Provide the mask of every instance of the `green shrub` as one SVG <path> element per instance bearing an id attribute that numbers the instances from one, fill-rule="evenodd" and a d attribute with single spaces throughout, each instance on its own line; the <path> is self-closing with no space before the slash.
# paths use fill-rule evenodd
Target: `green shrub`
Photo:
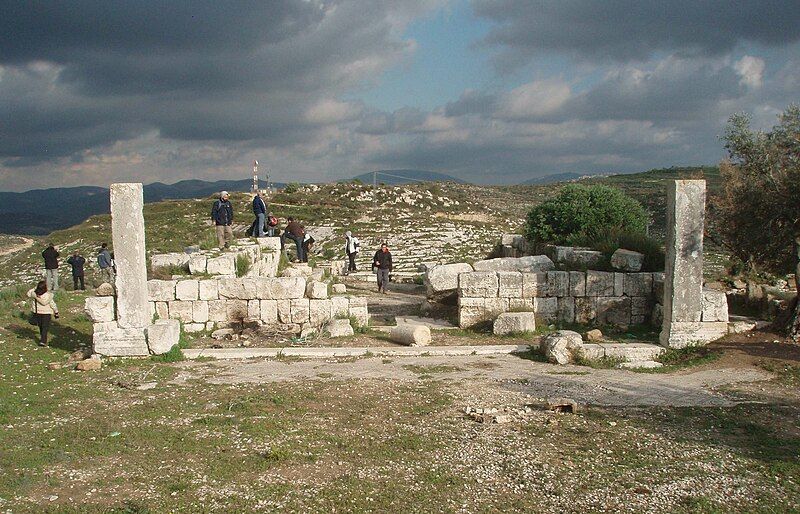
<path id="1" fill-rule="evenodd" d="M 300 186 L 298 183 L 293 182 L 286 185 L 283 192 L 290 195 L 295 193 L 299 190 Z"/>
<path id="2" fill-rule="evenodd" d="M 163 354 L 159 355 L 155 355 L 151 356 L 151 360 L 157 362 L 163 362 L 167 363 L 183 361 L 185 358 L 178 344 L 176 344 L 167 352 Z"/>
<path id="3" fill-rule="evenodd" d="M 663 271 L 665 266 L 665 254 L 660 242 L 642 233 L 632 233 L 617 229 L 604 230 L 591 237 L 574 238 L 574 245 L 589 247 L 602 252 L 609 262 L 612 254 L 620 248 L 641 253 L 645 256 L 641 271 Z"/>
<path id="4" fill-rule="evenodd" d="M 585 240 L 596 240 L 600 236 L 615 230 L 628 234 L 645 234 L 649 215 L 639 203 L 619 190 L 607 186 L 599 185 L 586 186 L 578 184 L 571 184 L 562 188 L 556 196 L 535 207 L 528 213 L 526 227 L 526 237 L 534 246 L 539 248 L 545 244 L 576 245 Z"/>
<path id="5" fill-rule="evenodd" d="M 236 257 L 235 268 L 236 266 L 236 276 L 240 278 L 245 276 L 249 272 L 251 267 L 251 263 L 249 257 L 246 255 L 241 254 Z"/>

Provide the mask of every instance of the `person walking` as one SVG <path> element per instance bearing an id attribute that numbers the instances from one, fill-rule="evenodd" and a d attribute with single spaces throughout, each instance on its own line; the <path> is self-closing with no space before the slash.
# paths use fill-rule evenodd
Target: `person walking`
<path id="1" fill-rule="evenodd" d="M 226 190 L 220 193 L 219 199 L 214 202 L 211 213 L 211 217 L 215 224 L 218 243 L 220 249 L 228 249 L 233 238 L 232 229 L 233 213 L 233 209 L 229 199 L 229 194 Z"/>
<path id="2" fill-rule="evenodd" d="M 373 259 L 373 268 L 377 275 L 378 292 L 386 294 L 389 281 L 389 276 L 392 269 L 392 257 L 388 248 L 388 244 L 384 242 L 376 253 Z"/>
<path id="3" fill-rule="evenodd" d="M 103 282 L 109 283 L 110 285 L 114 286 L 114 269 L 113 260 L 110 252 L 108 249 L 107 243 L 103 242 L 97 256 L 97 260 Z"/>
<path id="4" fill-rule="evenodd" d="M 310 233 L 305 233 L 303 240 L 302 246 L 303 250 L 303 262 L 308 262 L 308 257 L 312 247 L 315 242 L 315 240 Z"/>
<path id="5" fill-rule="evenodd" d="M 360 243 L 357 237 L 352 235 L 351 231 L 346 231 L 345 236 L 346 238 L 345 251 L 349 261 L 348 266 L 347 273 L 353 272 L 357 272 L 356 264 L 355 260 L 359 252 Z"/>
<path id="6" fill-rule="evenodd" d="M 295 242 L 297 251 L 297 262 L 305 262 L 304 258 L 305 258 L 303 250 L 303 241 L 305 237 L 305 227 L 291 217 L 287 217 L 287 225 L 284 231 L 284 237 L 292 239 Z"/>
<path id="7" fill-rule="evenodd" d="M 74 290 L 78 290 L 78 285 L 80 281 L 80 289 L 85 291 L 84 270 L 86 259 L 79 254 L 78 250 L 75 250 L 71 256 L 67 259 L 67 263 L 71 265 L 74 288 Z"/>
<path id="8" fill-rule="evenodd" d="M 41 254 L 45 263 L 45 280 L 50 291 L 55 291 L 58 289 L 58 258 L 61 254 L 54 247 L 53 243 L 49 243 L 46 249 Z"/>
<path id="9" fill-rule="evenodd" d="M 32 298 L 32 312 L 35 324 L 39 327 L 40 337 L 39 346 L 48 346 L 48 333 L 52 317 L 59 318 L 58 308 L 54 300 L 53 293 L 48 290 L 46 281 L 38 281 L 36 288 L 28 290 L 27 297 Z"/>
<path id="10" fill-rule="evenodd" d="M 256 237 L 265 237 L 265 227 L 267 219 L 267 214 L 268 210 L 263 193 L 256 193 L 253 199 L 253 211 L 256 218 L 256 229 L 253 235 Z"/>

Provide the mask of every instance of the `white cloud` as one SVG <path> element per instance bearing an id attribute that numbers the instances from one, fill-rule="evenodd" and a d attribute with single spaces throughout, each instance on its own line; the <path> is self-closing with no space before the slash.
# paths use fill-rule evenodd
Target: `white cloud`
<path id="1" fill-rule="evenodd" d="M 507 119 L 525 119 L 541 117 L 552 113 L 559 109 L 570 99 L 571 93 L 570 86 L 564 82 L 557 79 L 535 81 L 525 84 L 514 89 L 502 97 L 499 110 L 496 116 Z"/>
<path id="2" fill-rule="evenodd" d="M 765 63 L 763 59 L 745 54 L 741 59 L 734 63 L 733 67 L 741 77 L 740 84 L 754 89 L 761 88 L 763 81 L 763 75 L 765 68 Z"/>

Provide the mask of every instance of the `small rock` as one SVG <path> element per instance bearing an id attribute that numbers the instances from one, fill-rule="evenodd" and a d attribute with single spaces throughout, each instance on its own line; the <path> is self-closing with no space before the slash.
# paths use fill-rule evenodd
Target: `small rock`
<path id="1" fill-rule="evenodd" d="M 56 370 L 61 369 L 62 365 L 61 363 L 57 362 L 52 362 L 47 364 L 47 366 L 49 370 Z"/>
<path id="2" fill-rule="evenodd" d="M 148 390 L 153 389 L 157 386 L 157 382 L 148 382 L 140 384 L 139 385 L 135 387 L 135 389 L 140 390 Z"/>
<path id="3" fill-rule="evenodd" d="M 740 279 L 734 279 L 732 283 L 733 287 L 737 289 L 745 289 L 747 285 L 746 282 Z"/>
<path id="4" fill-rule="evenodd" d="M 620 363 L 617 367 L 623 369 L 652 369 L 659 368 L 663 366 L 663 364 L 656 361 L 648 360 L 646 361 L 638 361 L 624 362 Z"/>
<path id="5" fill-rule="evenodd" d="M 333 319 L 326 325 L 326 330 L 332 338 L 352 336 L 354 335 L 354 331 L 349 319 Z"/>
<path id="6" fill-rule="evenodd" d="M 638 252 L 622 249 L 617 249 L 612 255 L 610 261 L 613 268 L 617 270 L 629 272 L 640 272 L 645 256 Z"/>
<path id="7" fill-rule="evenodd" d="M 598 329 L 593 329 L 591 330 L 590 330 L 585 333 L 585 337 L 586 341 L 594 342 L 603 340 L 603 335 L 601 331 Z"/>
<path id="8" fill-rule="evenodd" d="M 495 423 L 500 424 L 507 423 L 513 421 L 513 419 L 511 415 L 505 414 L 500 414 L 498 415 L 494 415 L 492 418 L 492 422 Z"/>
<path id="9" fill-rule="evenodd" d="M 112 285 L 108 283 L 104 282 L 97 287 L 95 291 L 96 296 L 114 296 L 114 289 Z"/>
<path id="10" fill-rule="evenodd" d="M 337 283 L 332 285 L 332 292 L 336 294 L 342 294 L 347 292 L 347 288 L 345 284 Z"/>
<path id="11" fill-rule="evenodd" d="M 567 364 L 573 360 L 573 352 L 580 350 L 583 340 L 580 334 L 574 331 L 562 330 L 549 334 L 543 338 L 540 345 L 542 351 L 547 358 L 549 362 L 562 365 Z"/>
<path id="12" fill-rule="evenodd" d="M 409 324 L 404 323 L 396 326 L 391 329 L 390 336 L 390 340 L 397 343 L 409 346 L 428 346 L 431 342 L 431 335 L 430 328 L 426 326 Z"/>
<path id="13" fill-rule="evenodd" d="M 94 357 L 78 362 L 75 369 L 81 371 L 87 371 L 100 370 L 102 366 L 101 360 Z"/>
<path id="14" fill-rule="evenodd" d="M 574 400 L 570 398 L 552 398 L 547 400 L 547 405 L 549 410 L 556 412 L 569 413 L 577 413 L 579 409 L 578 403 Z"/>
<path id="15" fill-rule="evenodd" d="M 230 328 L 224 328 L 216 330 L 211 333 L 211 337 L 216 340 L 221 340 L 229 337 L 233 335 L 234 331 Z"/>

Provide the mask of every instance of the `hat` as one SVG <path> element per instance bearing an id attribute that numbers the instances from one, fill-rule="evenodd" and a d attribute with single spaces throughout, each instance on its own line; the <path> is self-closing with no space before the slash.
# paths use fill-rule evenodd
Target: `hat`
<path id="1" fill-rule="evenodd" d="M 228 196 L 230 194 L 226 191 L 222 191 L 220 194 L 220 197 Z"/>

